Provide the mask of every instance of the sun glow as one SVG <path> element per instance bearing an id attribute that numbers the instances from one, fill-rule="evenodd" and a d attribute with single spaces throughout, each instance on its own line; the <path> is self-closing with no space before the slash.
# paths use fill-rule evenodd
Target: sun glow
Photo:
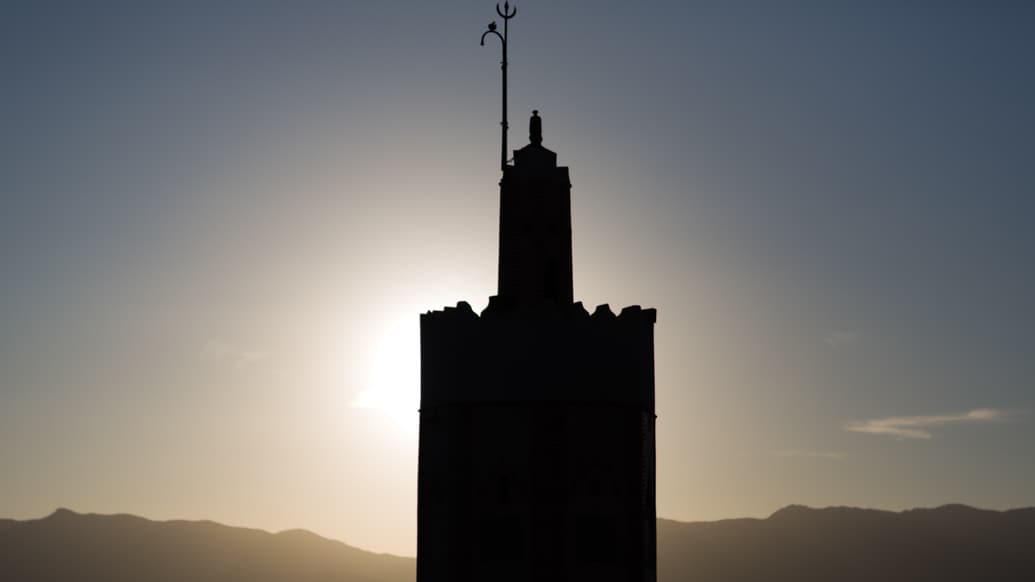
<path id="1" fill-rule="evenodd" d="M 374 347 L 370 361 L 369 376 L 365 387 L 353 402 L 353 406 L 376 411 L 387 416 L 394 426 L 401 431 L 416 434 L 418 423 L 420 368 L 419 324 L 416 317 L 398 320 L 388 327 Z"/>

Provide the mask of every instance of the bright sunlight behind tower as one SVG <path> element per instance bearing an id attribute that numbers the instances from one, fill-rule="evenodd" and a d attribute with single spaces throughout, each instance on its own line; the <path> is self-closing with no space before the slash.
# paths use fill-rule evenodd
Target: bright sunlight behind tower
<path id="1" fill-rule="evenodd" d="M 378 410 L 391 420 L 394 428 L 416 435 L 416 422 L 419 403 L 420 356 L 419 351 L 419 328 L 414 318 L 408 317 L 396 321 L 386 329 L 375 346 L 371 357 L 367 383 L 353 403 L 355 407 Z"/>

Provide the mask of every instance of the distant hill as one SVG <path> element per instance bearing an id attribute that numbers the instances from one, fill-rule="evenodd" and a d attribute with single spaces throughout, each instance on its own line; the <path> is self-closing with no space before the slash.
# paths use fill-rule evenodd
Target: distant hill
<path id="1" fill-rule="evenodd" d="M 46 518 L 26 521 L 0 520 L 0 580 L 14 582 L 379 582 L 411 581 L 415 579 L 414 559 L 367 552 L 299 529 L 273 534 L 260 530 L 232 527 L 206 521 L 152 521 L 129 515 L 78 514 L 65 509 L 60 509 Z"/>
<path id="2" fill-rule="evenodd" d="M 662 519 L 658 521 L 659 582 L 800 582 L 1035 581 L 1035 508 L 996 512 L 949 504 L 935 509 L 917 509 L 899 513 L 851 508 L 812 509 L 795 505 L 779 510 L 767 519 L 740 519 L 711 522 L 684 523 Z M 368 552 L 297 529 L 276 534 L 206 522 L 173 521 L 157 522 L 129 515 L 82 515 L 62 508 L 44 519 L 22 521 L 0 520 L 0 580 L 15 582 L 413 582 L 416 562 L 410 558 Z"/>
<path id="3" fill-rule="evenodd" d="M 728 582 L 806 582 L 1035 581 L 1035 507 L 1002 512 L 981 510 L 961 505 L 948 505 L 932 509 L 915 509 L 899 513 L 843 507 L 818 509 L 790 505 L 766 519 L 739 519 L 714 522 L 684 523 L 658 520 L 659 581 Z"/>

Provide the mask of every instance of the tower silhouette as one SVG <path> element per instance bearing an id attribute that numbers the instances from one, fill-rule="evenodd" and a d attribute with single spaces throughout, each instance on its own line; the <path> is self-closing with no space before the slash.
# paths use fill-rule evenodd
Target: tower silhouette
<path id="1" fill-rule="evenodd" d="M 591 313 L 573 299 L 570 184 L 568 168 L 557 166 L 557 155 L 542 145 L 542 120 L 535 110 L 529 123 L 530 143 L 514 152 L 513 165 L 503 163 L 500 200 L 498 292 L 479 315 L 465 302 L 421 315 L 421 395 L 418 476 L 417 582 L 530 581 L 652 581 L 656 579 L 655 436 L 653 337 L 656 310 L 629 306 L 616 315 L 604 304 Z"/>

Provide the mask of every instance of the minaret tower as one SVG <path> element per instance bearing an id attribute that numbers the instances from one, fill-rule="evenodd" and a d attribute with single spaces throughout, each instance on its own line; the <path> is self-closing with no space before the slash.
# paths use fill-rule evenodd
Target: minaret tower
<path id="1" fill-rule="evenodd" d="M 616 315 L 605 303 L 591 313 L 573 299 L 570 179 L 567 167 L 557 166 L 557 155 L 543 146 L 543 121 L 534 110 L 529 125 L 529 144 L 513 152 L 513 164 L 501 164 L 498 292 L 479 315 L 465 302 L 421 315 L 421 398 L 419 443 L 417 582 L 550 581 L 639 582 L 656 581 L 655 430 L 653 339 L 655 310 L 629 306 Z"/>

